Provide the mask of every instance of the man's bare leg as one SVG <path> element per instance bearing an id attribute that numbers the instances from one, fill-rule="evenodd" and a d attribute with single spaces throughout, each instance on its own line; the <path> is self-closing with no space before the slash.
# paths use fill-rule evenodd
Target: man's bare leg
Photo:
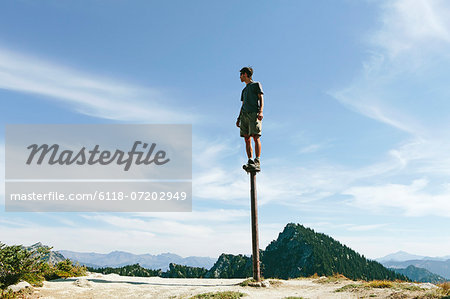
<path id="1" fill-rule="evenodd" d="M 249 135 L 244 135 L 244 138 L 246 146 L 246 150 L 248 158 L 249 159 L 253 158 L 252 157 L 253 151 L 251 141 L 251 139 Z"/>
<path id="2" fill-rule="evenodd" d="M 253 137 L 255 144 L 255 155 L 257 159 L 259 159 L 261 155 L 261 143 L 260 136 L 256 135 L 251 136 Z"/>

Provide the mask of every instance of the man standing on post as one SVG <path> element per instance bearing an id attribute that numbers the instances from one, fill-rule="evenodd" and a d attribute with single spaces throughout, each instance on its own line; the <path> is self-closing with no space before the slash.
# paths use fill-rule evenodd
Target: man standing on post
<path id="1" fill-rule="evenodd" d="M 260 83 L 252 81 L 253 69 L 250 67 L 245 67 L 240 70 L 240 81 L 246 83 L 245 87 L 242 91 L 241 97 L 242 105 L 239 116 L 235 125 L 240 128 L 240 136 L 245 138 L 246 150 L 248 158 L 249 159 L 247 164 L 243 166 L 245 170 L 252 171 L 260 171 L 261 140 L 260 139 L 262 127 L 263 111 L 264 104 L 262 87 Z M 255 144 L 255 157 L 254 161 L 252 160 L 253 152 L 251 141 L 252 137 Z"/>

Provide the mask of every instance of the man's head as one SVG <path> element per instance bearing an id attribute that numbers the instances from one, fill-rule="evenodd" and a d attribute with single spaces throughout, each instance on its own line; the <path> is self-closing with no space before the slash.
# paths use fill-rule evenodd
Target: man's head
<path id="1" fill-rule="evenodd" d="M 250 67 L 243 67 L 240 71 L 240 76 L 241 82 L 247 82 L 247 80 L 251 80 L 252 79 L 253 69 Z"/>

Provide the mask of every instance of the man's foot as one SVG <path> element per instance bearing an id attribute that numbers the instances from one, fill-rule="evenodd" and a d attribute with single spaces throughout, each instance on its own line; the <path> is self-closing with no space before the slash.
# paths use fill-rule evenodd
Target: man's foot
<path id="1" fill-rule="evenodd" d="M 247 172 L 253 172 L 255 173 L 260 171 L 260 167 L 259 163 L 257 164 L 253 161 L 250 158 L 248 162 L 248 163 L 243 165 L 243 169 Z"/>
<path id="2" fill-rule="evenodd" d="M 245 163 L 243 166 L 243 169 L 247 171 L 250 171 L 255 169 L 255 164 L 253 160 L 251 159 L 249 159 L 246 165 Z"/>
<path id="3" fill-rule="evenodd" d="M 259 171 L 260 169 L 260 160 L 257 158 L 254 159 L 255 169 Z"/>

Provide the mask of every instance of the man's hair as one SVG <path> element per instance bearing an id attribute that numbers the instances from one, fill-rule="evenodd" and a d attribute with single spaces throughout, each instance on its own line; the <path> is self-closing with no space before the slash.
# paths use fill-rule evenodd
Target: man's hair
<path id="1" fill-rule="evenodd" d="M 240 71 L 241 74 L 246 73 L 250 79 L 252 77 L 253 71 L 252 67 L 243 67 Z"/>

